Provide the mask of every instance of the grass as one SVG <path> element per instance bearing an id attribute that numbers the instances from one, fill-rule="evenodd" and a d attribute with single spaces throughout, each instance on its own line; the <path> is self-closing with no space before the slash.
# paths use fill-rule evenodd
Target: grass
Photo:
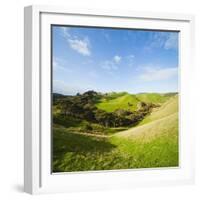
<path id="1" fill-rule="evenodd" d="M 155 93 L 139 93 L 141 94 L 137 94 L 136 96 L 139 100 L 144 102 L 158 104 L 166 102 L 169 98 L 169 96 L 167 95 Z"/>
<path id="2" fill-rule="evenodd" d="M 122 96 L 118 96 L 115 98 L 105 98 L 101 100 L 102 101 L 96 104 L 97 108 L 101 109 L 108 112 L 112 112 L 118 109 L 124 109 L 133 111 L 137 109 L 137 106 L 140 101 L 137 99 L 135 95 L 133 95 L 125 93 L 126 94 L 120 95 Z"/>
<path id="3" fill-rule="evenodd" d="M 167 117 L 157 120 L 154 121 L 135 128 L 132 128 L 125 131 L 120 132 L 116 134 L 118 136 L 136 140 L 136 139 L 141 141 L 143 143 L 147 141 L 147 142 L 152 140 L 152 138 L 161 137 L 159 136 L 165 135 L 169 137 L 172 137 L 173 135 L 177 135 L 178 131 L 178 114 L 176 113 Z"/>
<path id="4" fill-rule="evenodd" d="M 101 109 L 108 112 L 112 112 L 118 109 L 123 109 L 133 111 L 137 110 L 138 103 L 142 101 L 148 103 L 161 104 L 167 101 L 170 97 L 170 95 L 167 95 L 155 93 L 143 93 L 134 95 L 126 93 L 127 92 L 116 93 L 112 92 L 114 93 L 109 93 L 107 96 L 100 100 L 100 102 L 96 104 L 97 108 Z"/>
<path id="5" fill-rule="evenodd" d="M 55 128 L 54 131 L 54 144 L 53 171 L 56 172 L 87 171 L 96 170 L 128 169 L 132 168 L 169 167 L 178 166 L 178 139 L 176 133 L 168 135 L 169 134 L 163 134 L 157 137 L 152 137 L 151 140 L 145 140 L 145 143 L 142 139 L 131 140 L 126 137 L 122 137 L 114 136 L 106 138 L 103 138 L 95 136 L 89 136 L 82 134 L 83 135 L 72 132 L 69 132 L 63 129 Z"/>
<path id="6" fill-rule="evenodd" d="M 108 93 L 105 95 L 104 96 L 105 99 L 108 100 L 116 99 L 117 98 L 125 95 L 129 93 L 125 92 L 111 92 L 109 93 Z"/>
<path id="7" fill-rule="evenodd" d="M 105 159 L 104 155 L 105 155 L 112 150 L 111 149 L 115 148 L 115 146 L 107 141 L 105 138 L 88 136 L 79 134 L 72 132 L 66 131 L 65 129 L 55 128 L 54 130 L 53 143 L 54 141 L 53 156 L 53 171 L 56 172 L 71 171 L 94 170 L 103 168 L 100 161 Z"/>
<path id="8" fill-rule="evenodd" d="M 155 108 L 153 112 L 142 121 L 139 124 L 139 126 L 145 124 L 162 118 L 178 112 L 178 97 L 177 95 L 172 97 L 169 100 L 163 104 L 162 105 L 161 107 L 157 108 Z"/>
<path id="9" fill-rule="evenodd" d="M 53 172 L 60 172 L 84 171 L 99 170 L 127 169 L 136 168 L 145 168 L 168 167 L 174 167 L 179 165 L 178 146 L 178 96 L 171 97 L 158 108 L 157 108 L 136 127 L 125 130 L 120 128 L 116 129 L 110 129 L 102 130 L 99 127 L 99 132 L 107 136 L 102 137 L 101 134 L 87 134 L 87 130 L 83 128 L 86 122 L 82 121 L 78 123 L 74 122 L 74 119 L 70 119 L 68 123 L 69 127 L 59 126 L 54 123 L 53 134 Z M 126 99 L 127 94 L 124 94 L 115 98 L 115 97 L 105 100 L 111 102 L 114 100 L 119 102 L 122 97 Z M 97 125 L 93 124 L 91 125 L 95 127 Z M 95 130 L 98 128 L 92 128 Z"/>
<path id="10" fill-rule="evenodd" d="M 167 136 L 169 135 L 164 135 L 152 138 L 149 140 L 145 142 L 144 141 L 139 139 L 131 140 L 128 138 L 124 138 L 114 137 L 112 142 L 119 148 L 119 152 L 123 155 L 130 155 L 129 160 L 125 159 L 124 161 L 128 162 L 130 164 L 123 166 L 125 167 L 121 166 L 122 170 L 124 168 L 146 168 L 167 167 L 173 167 L 178 166 L 178 139 L 176 134 L 174 134 L 170 137 Z"/>

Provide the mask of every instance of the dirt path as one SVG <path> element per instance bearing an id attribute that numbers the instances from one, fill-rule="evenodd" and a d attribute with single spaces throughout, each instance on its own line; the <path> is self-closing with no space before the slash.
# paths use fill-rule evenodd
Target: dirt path
<path id="1" fill-rule="evenodd" d="M 75 135 L 76 134 L 82 135 L 95 137 L 104 138 L 109 138 L 114 135 L 103 135 L 99 134 L 85 133 L 77 133 L 76 131 Z"/>

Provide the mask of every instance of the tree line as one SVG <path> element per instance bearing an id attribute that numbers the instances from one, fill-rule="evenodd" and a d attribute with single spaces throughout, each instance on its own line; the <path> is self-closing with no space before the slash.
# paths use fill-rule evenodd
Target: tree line
<path id="1" fill-rule="evenodd" d="M 150 103 L 140 102 L 136 111 L 133 111 L 121 109 L 116 110 L 113 112 L 107 112 L 103 110 L 99 109 L 95 106 L 98 101 L 103 97 L 103 94 L 95 92 L 96 91 L 87 91 L 87 92 L 73 96 L 66 96 L 55 94 L 53 97 L 53 104 L 59 108 L 61 112 L 60 113 L 60 117 L 65 117 L 67 116 L 82 120 L 87 120 L 88 122 L 97 123 L 103 126 L 108 127 L 121 127 L 126 126 L 135 125 L 141 121 L 145 116 L 151 112 L 152 108 L 156 107 L 157 105 Z M 131 106 L 131 102 L 127 103 Z"/>

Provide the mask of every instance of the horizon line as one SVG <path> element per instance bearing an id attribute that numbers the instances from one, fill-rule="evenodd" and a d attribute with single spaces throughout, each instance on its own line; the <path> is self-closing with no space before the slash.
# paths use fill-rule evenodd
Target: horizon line
<path id="1" fill-rule="evenodd" d="M 162 92 L 144 92 L 132 93 L 125 91 L 121 91 L 115 92 L 117 91 L 105 92 L 101 92 L 93 90 L 88 90 L 84 92 L 78 92 L 75 94 L 65 94 L 58 92 L 50 92 L 53 94 L 59 94 L 65 96 L 76 96 L 78 93 L 82 95 L 83 94 L 89 91 L 93 91 L 97 93 L 107 94 L 110 93 L 125 93 L 134 95 L 141 94 L 162 94 L 175 93 L 179 93 L 178 91 L 174 91 Z"/>

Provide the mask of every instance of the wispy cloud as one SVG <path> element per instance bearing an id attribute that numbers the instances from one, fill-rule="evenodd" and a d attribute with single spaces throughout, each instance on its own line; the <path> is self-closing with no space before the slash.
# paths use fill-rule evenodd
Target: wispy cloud
<path id="1" fill-rule="evenodd" d="M 153 33 L 150 39 L 150 42 L 146 48 L 146 49 L 150 50 L 148 49 L 155 48 L 164 48 L 166 50 L 173 49 L 177 49 L 178 47 L 178 33 L 176 32 L 157 32 Z"/>
<path id="2" fill-rule="evenodd" d="M 68 42 L 71 48 L 81 54 L 85 56 L 89 56 L 91 53 L 89 47 L 89 40 L 86 38 L 82 39 L 84 40 L 78 39 L 68 39 Z"/>
<path id="3" fill-rule="evenodd" d="M 101 65 L 102 68 L 108 70 L 117 70 L 119 66 L 119 64 L 121 61 L 122 57 L 118 55 L 115 55 L 112 59 L 104 61 Z"/>
<path id="4" fill-rule="evenodd" d="M 167 49 L 174 49 L 178 48 L 178 34 L 170 33 L 166 41 L 165 40 L 164 48 Z"/>
<path id="5" fill-rule="evenodd" d="M 101 66 L 102 68 L 108 70 L 117 70 L 118 68 L 118 67 L 115 62 L 107 60 L 105 61 L 101 64 Z"/>
<path id="6" fill-rule="evenodd" d="M 53 83 L 53 91 L 54 93 L 58 93 L 66 95 L 74 95 L 78 93 L 84 93 L 82 92 L 86 91 L 81 88 L 77 86 L 71 86 L 67 84 L 63 81 L 59 80 L 54 80 Z"/>
<path id="7" fill-rule="evenodd" d="M 151 81 L 155 81 L 170 80 L 172 78 L 177 76 L 178 72 L 178 68 L 172 67 L 174 68 L 157 68 L 149 67 L 145 67 L 143 73 L 139 75 L 139 78 L 140 80 L 149 82 Z"/>
<path id="8" fill-rule="evenodd" d="M 55 57 L 53 57 L 53 70 L 57 70 L 56 71 L 60 70 L 68 72 L 72 72 L 72 70 L 66 67 L 66 61 L 62 59 Z"/>
<path id="9" fill-rule="evenodd" d="M 71 29 L 67 27 L 61 27 L 61 29 L 63 36 L 67 41 L 67 42 L 72 49 L 81 54 L 85 56 L 90 56 L 91 54 L 91 47 L 90 42 L 88 37 L 83 37 L 81 38 L 76 35 L 74 35 L 70 34 L 69 30 Z"/>
<path id="10" fill-rule="evenodd" d="M 60 27 L 60 28 L 62 31 L 63 36 L 66 37 L 70 37 L 69 30 L 71 29 L 68 27 Z"/>
<path id="11" fill-rule="evenodd" d="M 133 67 L 134 65 L 135 59 L 135 55 L 131 54 L 132 55 L 129 55 L 125 58 L 127 58 L 128 65 L 129 67 Z"/>
<path id="12" fill-rule="evenodd" d="M 110 35 L 107 33 L 108 32 L 103 29 L 102 30 L 102 34 L 105 39 L 109 42 L 111 41 Z"/>

